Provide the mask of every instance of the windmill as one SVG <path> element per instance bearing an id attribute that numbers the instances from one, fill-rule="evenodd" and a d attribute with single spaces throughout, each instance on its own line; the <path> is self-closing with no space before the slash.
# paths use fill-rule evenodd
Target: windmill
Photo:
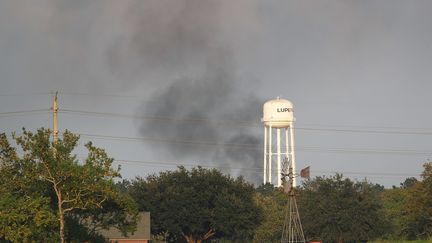
<path id="1" fill-rule="evenodd" d="M 288 198 L 284 223 L 281 240 L 281 243 L 306 243 L 304 234 L 297 206 L 296 199 L 295 191 L 293 186 L 293 182 L 296 175 L 294 174 L 291 161 L 286 158 L 283 163 L 283 168 L 281 173 L 281 177 L 283 188 L 285 193 L 288 194 Z M 307 167 L 301 171 L 301 177 L 305 178 L 309 178 L 309 167 Z"/>

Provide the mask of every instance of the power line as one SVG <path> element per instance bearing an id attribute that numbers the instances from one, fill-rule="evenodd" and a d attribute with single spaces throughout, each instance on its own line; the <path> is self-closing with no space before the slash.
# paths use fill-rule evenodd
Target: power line
<path id="1" fill-rule="evenodd" d="M 300 148 L 300 151 L 318 152 L 322 152 L 347 153 L 372 154 L 391 154 L 412 155 L 432 155 L 432 151 L 408 150 L 410 149 L 380 149 L 382 150 L 374 149 L 366 149 L 344 148 L 332 148 L 312 147 Z"/>
<path id="2" fill-rule="evenodd" d="M 150 137 L 129 137 L 115 136 L 99 135 L 95 134 L 77 133 L 81 136 L 85 137 L 89 137 L 99 139 L 119 140 L 138 141 L 164 142 L 175 143 L 176 143 L 188 145 L 192 145 L 213 146 L 219 146 L 240 148 L 249 149 L 254 149 L 252 150 L 258 149 L 258 144 L 251 144 L 229 143 L 224 143 L 208 141 L 185 140 L 181 139 L 158 138 Z"/>
<path id="3" fill-rule="evenodd" d="M 93 97 L 95 96 L 108 97 L 127 98 L 143 98 L 143 95 L 128 95 L 110 94 L 106 94 L 98 93 L 100 94 L 95 94 L 80 92 L 70 92 L 58 91 L 58 95 L 59 94 L 70 96 L 89 96 Z M 0 97 L 2 96 L 7 97 L 20 96 L 39 95 L 52 95 L 56 92 L 29 92 L 27 93 L 0 93 Z"/>
<path id="4" fill-rule="evenodd" d="M 312 127 L 317 126 L 325 127 L 336 128 L 340 127 L 349 129 L 350 128 L 370 129 L 374 130 L 385 129 L 389 129 L 408 130 L 421 130 L 432 131 L 432 128 L 428 128 L 410 127 L 390 126 L 378 126 L 358 125 L 349 125 L 337 124 L 339 125 L 332 124 L 334 125 L 328 124 L 327 124 L 307 123 L 302 123 L 303 125 Z"/>
<path id="5" fill-rule="evenodd" d="M 21 96 L 38 95 L 48 95 L 53 93 L 47 92 L 30 92 L 28 93 L 0 93 L 0 98 L 1 96 L 8 97 L 17 96 Z"/>
<path id="6" fill-rule="evenodd" d="M 107 140 L 130 141 L 134 142 L 139 141 L 157 142 L 170 143 L 178 144 L 186 146 L 201 146 L 213 148 L 216 147 L 224 147 L 230 149 L 261 151 L 261 144 L 252 144 L 230 143 L 226 143 L 206 141 L 187 140 L 175 139 L 152 138 L 148 137 L 131 137 L 117 136 L 103 135 L 83 133 L 75 133 L 83 137 L 92 138 L 96 139 Z M 345 148 L 338 148 L 311 146 L 296 146 L 297 151 L 312 152 L 346 153 L 367 154 L 388 154 L 411 155 L 423 155 L 430 156 L 432 155 L 432 151 L 426 151 L 403 149 L 367 149 Z"/>
<path id="7" fill-rule="evenodd" d="M 123 118 L 131 118 L 147 120 L 153 121 L 174 122 L 182 122 L 189 123 L 187 122 L 198 123 L 209 123 L 215 125 L 245 126 L 250 127 L 260 127 L 263 125 L 259 123 L 248 122 L 230 121 L 214 121 L 209 119 L 199 118 L 183 118 L 163 117 L 159 117 L 143 116 L 114 113 L 103 112 L 83 111 L 75 110 L 63 109 L 59 111 L 59 113 L 68 114 L 72 114 L 98 116 L 107 116 Z M 305 127 L 294 127 L 295 130 L 315 131 L 330 132 L 339 132 L 362 133 L 389 134 L 414 135 L 432 135 L 432 131 L 427 130 L 421 131 L 412 131 L 376 130 L 354 129 L 321 128 Z M 8 112 L 4 112 L 0 113 L 0 116 L 10 116 L 21 115 L 27 113 L 47 112 L 51 110 L 48 109 L 42 109 L 38 110 L 20 111 Z"/>
<path id="8" fill-rule="evenodd" d="M 262 150 L 261 144 L 251 144 L 233 143 L 229 143 L 206 141 L 187 140 L 177 139 L 162 138 L 146 137 L 136 137 L 114 136 L 103 135 L 83 133 L 78 133 L 80 136 L 92 138 L 105 140 L 138 141 L 161 142 L 178 144 L 185 145 L 201 146 L 220 147 L 225 147 L 234 149 L 253 150 Z M 345 153 L 374 154 L 390 154 L 413 155 L 432 155 L 432 151 L 425 151 L 405 149 L 366 149 L 344 148 L 328 148 L 313 146 L 301 147 L 303 146 L 297 146 L 297 151 L 316 152 L 322 152 Z"/>
<path id="9" fill-rule="evenodd" d="M 123 118 L 132 118 L 153 121 L 175 122 L 196 123 L 210 123 L 216 125 L 226 125 L 243 126 L 256 127 L 260 127 L 261 125 L 260 123 L 244 122 L 229 120 L 217 121 L 204 118 L 176 118 L 172 117 L 152 116 L 146 116 L 134 115 L 115 113 L 103 112 L 85 111 L 65 109 L 61 109 L 59 112 L 61 113 L 68 114 L 68 113 L 86 116 L 86 115 L 91 116 L 107 116 Z"/>
<path id="10" fill-rule="evenodd" d="M 416 131 L 396 131 L 390 130 L 386 131 L 382 130 L 366 130 L 346 129 L 340 129 L 320 128 L 313 128 L 295 127 L 293 128 L 299 130 L 314 131 L 335 132 L 339 132 L 360 133 L 364 133 L 385 134 L 391 134 L 412 135 L 432 135 L 432 131 L 420 131 L 422 132 Z"/>
<path id="11" fill-rule="evenodd" d="M 59 91 L 59 94 L 65 95 L 76 96 L 91 96 L 89 97 L 98 96 L 103 97 L 120 98 L 138 98 L 142 99 L 143 97 L 143 95 L 126 95 L 114 94 L 110 94 L 104 93 L 106 94 L 100 93 L 96 94 L 79 92 L 65 92 Z"/>
<path id="12" fill-rule="evenodd" d="M 234 149 L 261 150 L 260 144 L 247 144 L 215 142 L 216 141 L 203 141 L 161 138 L 139 137 L 110 136 L 106 135 L 88 134 L 82 133 L 81 135 L 85 137 L 92 137 L 98 139 L 120 140 L 135 141 L 165 142 L 186 145 L 194 145 L 216 147 L 226 147 Z M 343 148 L 333 148 L 311 147 L 297 147 L 297 149 L 301 151 L 318 152 L 348 153 L 371 154 L 401 154 L 424 155 L 431 155 L 432 151 L 425 151 L 405 149 L 365 149 Z M 146 118 L 156 120 L 173 121 L 196 122 L 206 122 L 211 120 L 205 119 L 180 119 L 165 117 L 152 117 L 138 116 L 141 118 Z M 0 117 L 19 115 L 44 112 L 50 112 L 50 109 L 41 109 L 37 110 L 18 111 L 8 112 L 4 112 L 0 113 Z M 86 114 L 109 115 L 125 116 L 122 114 L 112 113 L 84 112 Z M 78 112 L 83 112 L 85 111 L 79 111 L 67 110 L 65 111 Z M 345 131 L 345 129 L 334 129 L 332 130 Z M 323 130 L 316 128 L 310 128 L 313 130 Z"/>
<path id="13" fill-rule="evenodd" d="M 323 131 L 351 132 L 370 133 L 397 134 L 405 134 L 428 135 L 432 135 L 432 128 L 397 127 L 393 126 L 381 126 L 337 125 L 309 124 L 305 124 L 307 127 L 297 127 L 296 129 L 300 130 Z M 141 119 L 146 119 L 158 121 L 172 121 L 195 122 L 209 122 L 223 124 L 247 126 L 258 127 L 263 126 L 258 122 L 249 122 L 229 120 L 221 121 L 214 121 L 204 118 L 183 118 L 161 117 L 153 117 L 132 115 L 124 114 L 100 112 L 73 110 L 63 109 L 63 113 L 73 113 L 81 115 L 110 116 L 125 117 Z M 142 98 L 142 95 L 136 95 L 106 94 L 97 94 L 78 92 L 65 92 L 59 91 L 59 94 L 77 96 L 100 96 L 107 97 L 130 98 Z M 39 95 L 52 95 L 54 92 L 36 92 L 32 93 L 0 94 L 0 96 L 16 96 Z M 415 131 L 383 130 L 376 130 L 378 129 L 390 129 L 413 130 Z M 311 126 L 317 126 L 315 125 L 326 127 L 335 127 L 337 128 L 320 128 L 308 127 Z M 363 128 L 367 129 L 348 129 L 349 127 Z M 336 127 L 341 127 L 348 128 L 346 129 L 342 129 Z M 375 128 L 375 130 L 371 130 L 371 128 Z"/>
<path id="14" fill-rule="evenodd" d="M 211 169 L 216 169 L 224 171 L 228 170 L 233 171 L 247 171 L 251 174 L 262 175 L 262 168 L 258 167 L 236 167 L 224 166 L 209 164 L 196 164 L 177 162 L 150 161 L 142 160 L 131 160 L 115 159 L 114 162 L 119 165 L 122 166 L 134 165 L 155 168 L 169 168 L 181 166 L 189 167 L 191 168 L 200 166 L 201 167 Z M 399 173 L 377 172 L 364 172 L 342 171 L 332 171 L 312 170 L 311 175 L 319 176 L 332 175 L 337 173 L 346 176 L 354 176 L 354 178 L 365 178 L 369 179 L 376 178 L 378 179 L 395 178 L 420 177 L 420 173 Z"/>
<path id="15" fill-rule="evenodd" d="M 147 161 L 143 160 L 130 160 L 116 159 L 115 162 L 121 164 L 125 163 L 128 164 L 136 164 L 144 166 L 158 167 L 177 166 L 195 167 L 200 166 L 204 168 L 212 168 L 226 170 L 236 170 L 249 171 L 253 173 L 257 173 L 261 174 L 263 169 L 259 167 L 238 167 L 224 166 L 208 164 L 195 164 L 176 162 Z M 377 172 L 363 172 L 343 171 L 345 172 L 328 171 L 314 170 L 312 174 L 334 174 L 338 173 L 346 175 L 372 176 L 391 177 L 416 177 L 420 175 L 416 173 L 399 173 Z"/>
<path id="16" fill-rule="evenodd" d="M 100 112 L 88 111 L 65 109 L 61 109 L 60 113 L 70 114 L 74 114 L 86 116 L 107 116 L 123 118 L 131 118 L 152 121 L 174 122 L 197 123 L 207 123 L 217 125 L 243 126 L 252 127 L 261 127 L 263 124 L 256 122 L 244 122 L 232 120 L 220 120 L 218 121 L 206 118 L 184 118 L 166 117 L 146 116 L 123 114 L 118 113 Z M 339 132 L 360 133 L 383 134 L 415 135 L 432 135 L 432 130 L 427 130 L 419 131 L 422 129 L 413 130 L 409 131 L 383 130 L 361 129 L 348 129 L 326 128 L 302 127 L 294 127 L 295 130 L 313 131 L 328 132 Z"/>
<path id="17" fill-rule="evenodd" d="M 42 113 L 50 112 L 50 109 L 37 109 L 33 110 L 29 110 L 19 111 L 3 112 L 0 112 L 0 117 L 16 116 L 21 115 L 33 114 Z"/>

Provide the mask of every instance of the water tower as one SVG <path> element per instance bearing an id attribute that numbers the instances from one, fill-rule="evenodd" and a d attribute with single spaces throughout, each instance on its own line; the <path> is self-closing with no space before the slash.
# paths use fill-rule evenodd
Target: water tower
<path id="1" fill-rule="evenodd" d="M 295 163 L 294 142 L 293 123 L 295 119 L 293 113 L 293 104 L 288 100 L 277 97 L 277 99 L 266 101 L 263 106 L 263 116 L 262 121 L 264 124 L 264 169 L 263 180 L 264 184 L 269 183 L 276 184 L 279 188 L 282 184 L 281 179 L 282 166 L 282 160 L 289 160 L 292 164 L 292 168 L 295 174 Z M 276 183 L 273 183 L 272 174 L 272 163 L 275 159 L 277 163 L 277 178 Z M 293 184 L 294 188 L 296 185 L 296 181 L 294 178 Z M 276 135 L 276 140 L 274 144 L 274 135 Z M 283 133 L 281 137 L 281 129 Z"/>

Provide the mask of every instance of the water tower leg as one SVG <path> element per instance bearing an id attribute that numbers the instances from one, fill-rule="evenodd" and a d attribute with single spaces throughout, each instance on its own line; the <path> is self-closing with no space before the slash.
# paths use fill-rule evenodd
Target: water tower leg
<path id="1" fill-rule="evenodd" d="M 280 187 L 282 183 L 281 182 L 281 133 L 280 128 L 277 128 L 277 186 Z"/>
<path id="2" fill-rule="evenodd" d="M 291 123 L 289 127 L 290 127 L 290 134 L 291 154 L 292 166 L 293 172 L 295 175 L 296 171 L 295 153 L 294 142 L 293 124 L 294 123 Z M 294 177 L 293 182 L 293 187 L 296 187 L 297 183 L 296 182 L 296 177 Z"/>
<path id="3" fill-rule="evenodd" d="M 273 157 L 272 148 L 272 128 L 273 127 L 269 126 L 269 154 L 268 158 L 269 158 L 268 170 L 269 174 L 268 173 L 269 181 L 271 184 L 272 182 L 272 155 Z"/>
<path id="4" fill-rule="evenodd" d="M 288 132 L 288 128 L 285 128 L 285 156 L 288 161 L 289 159 L 289 147 Z"/>
<path id="5" fill-rule="evenodd" d="M 264 126 L 264 150 L 263 167 L 264 171 L 263 176 L 263 184 L 266 184 L 267 180 L 267 128 L 268 127 Z"/>

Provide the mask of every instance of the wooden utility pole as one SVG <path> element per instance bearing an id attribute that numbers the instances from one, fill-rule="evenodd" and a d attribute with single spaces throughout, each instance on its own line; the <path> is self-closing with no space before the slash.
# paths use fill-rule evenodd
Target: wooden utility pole
<path id="1" fill-rule="evenodd" d="M 58 121 L 57 117 L 58 113 L 58 109 L 57 96 L 58 92 L 56 92 L 54 97 L 53 98 L 53 104 L 52 108 L 53 114 L 53 143 L 57 143 L 58 137 Z"/>

